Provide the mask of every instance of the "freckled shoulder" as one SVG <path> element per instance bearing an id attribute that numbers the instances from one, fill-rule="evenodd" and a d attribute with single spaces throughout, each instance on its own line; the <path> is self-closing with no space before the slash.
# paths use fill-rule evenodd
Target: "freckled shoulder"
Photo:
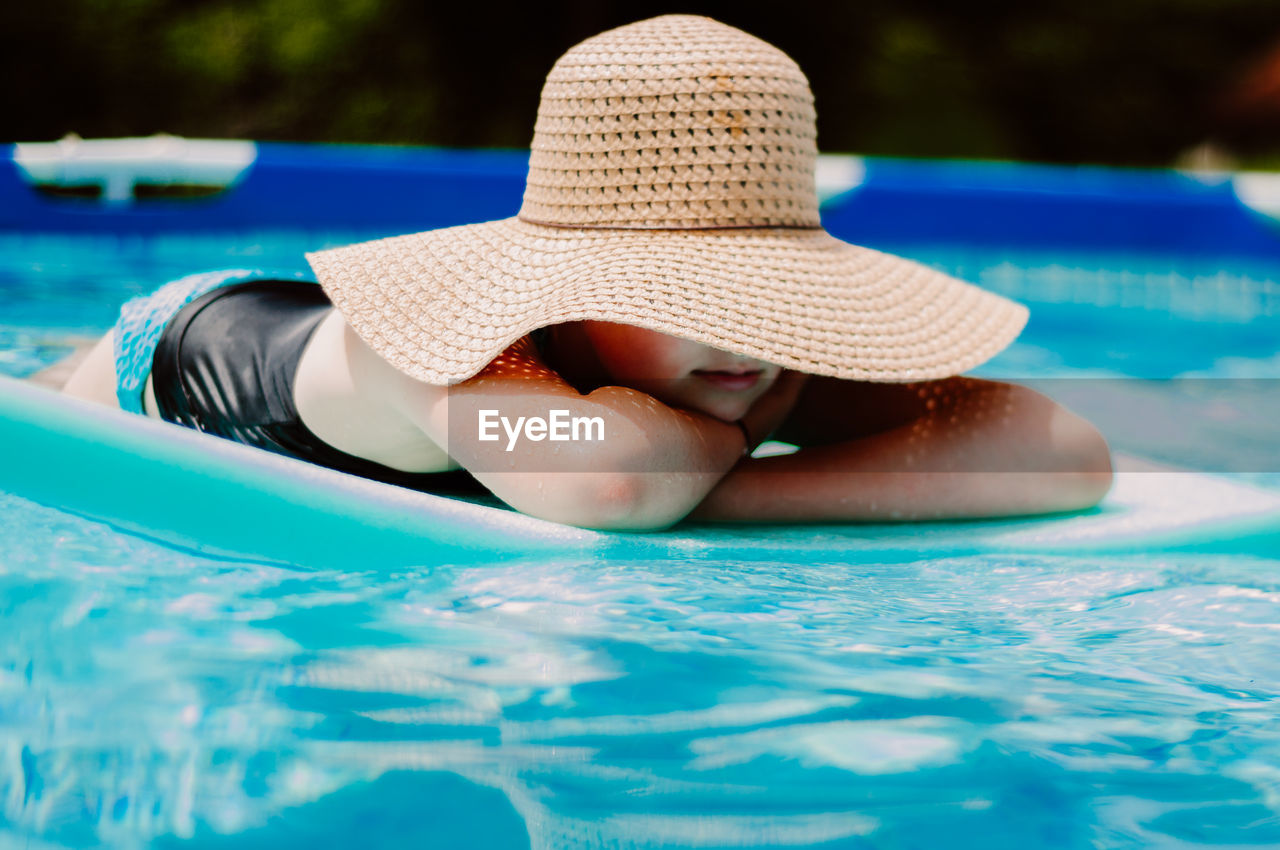
<path id="1" fill-rule="evenodd" d="M 526 335 L 515 342 L 494 359 L 471 380 L 496 378 L 507 379 L 552 380 L 561 377 L 547 365 L 531 336 Z"/>
<path id="2" fill-rule="evenodd" d="M 571 390 L 559 375 L 545 363 L 537 347 L 529 336 L 522 337 L 497 356 L 475 376 L 452 386 L 427 384 L 410 377 L 392 366 L 360 339 L 351 327 L 344 323 L 346 356 L 354 383 L 370 395 L 373 405 L 386 404 L 417 425 L 432 421 L 437 428 L 443 428 L 447 415 L 447 399 L 451 393 L 464 390 L 468 393 L 500 389 L 505 393 L 513 389 L 532 392 L 549 391 L 558 396 Z"/>

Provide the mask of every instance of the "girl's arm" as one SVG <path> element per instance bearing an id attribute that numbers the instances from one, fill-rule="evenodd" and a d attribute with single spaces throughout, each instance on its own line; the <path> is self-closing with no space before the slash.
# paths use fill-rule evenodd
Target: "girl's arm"
<path id="1" fill-rule="evenodd" d="M 365 365 L 379 373 L 385 390 L 403 414 L 504 502 L 527 514 L 564 523 L 593 528 L 639 530 L 661 528 L 680 520 L 742 458 L 743 436 L 736 426 L 696 412 L 674 409 L 639 391 L 607 385 L 584 396 L 544 364 L 527 338 L 515 344 L 476 377 L 449 388 L 427 386 L 384 366 L 377 356 Z M 522 431 L 514 442 L 500 419 L 510 425 L 536 417 L 547 421 L 556 410 L 565 418 L 601 419 L 603 439 L 532 440 Z M 481 440 L 481 430 L 498 440 Z"/>
<path id="2" fill-rule="evenodd" d="M 871 385 L 814 378 L 792 416 L 775 435 L 803 445 L 796 454 L 747 460 L 722 479 L 689 518 L 722 521 L 815 521 L 943 519 L 1034 514 L 1081 509 L 1099 502 L 1111 485 L 1110 455 L 1105 440 L 1091 424 L 1035 391 L 1019 386 L 964 377 L 912 385 Z M 865 431 L 888 425 L 876 434 Z"/>

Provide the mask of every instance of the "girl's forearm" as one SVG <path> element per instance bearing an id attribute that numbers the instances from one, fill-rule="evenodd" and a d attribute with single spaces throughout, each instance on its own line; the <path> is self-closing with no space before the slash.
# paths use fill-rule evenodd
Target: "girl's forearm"
<path id="1" fill-rule="evenodd" d="M 826 446 L 806 448 L 792 455 L 755 459 L 740 464 L 713 488 L 689 518 L 716 521 L 870 521 L 945 519 L 1008 516 L 1075 510 L 1095 505 L 1111 486 L 1111 466 L 1105 441 L 1090 424 L 1044 397 L 1020 388 L 1014 394 L 1001 398 L 999 406 L 965 416 L 953 409 L 874 436 Z"/>
<path id="2" fill-rule="evenodd" d="M 1076 510 L 1097 504 L 1109 487 L 1109 477 L 1080 472 L 1032 473 L 996 472 L 824 472 L 816 476 L 743 466 L 726 476 L 689 515 L 690 520 L 753 522 L 807 522 L 933 520 L 1027 515 Z"/>
<path id="3" fill-rule="evenodd" d="M 481 411 L 495 408 L 492 399 L 474 400 L 464 392 L 452 394 L 450 453 L 506 503 L 525 513 L 564 523 L 602 529 L 643 530 L 665 527 L 684 517 L 740 458 L 743 448 L 739 428 L 711 417 L 670 408 L 641 393 L 617 387 L 605 387 L 587 396 L 566 396 L 549 405 L 570 418 L 600 418 L 602 438 L 561 442 L 507 438 L 506 427 L 489 429 L 489 437 L 501 430 L 504 444 L 479 439 Z M 495 407 L 511 422 L 550 415 L 547 399 L 514 393 Z"/>

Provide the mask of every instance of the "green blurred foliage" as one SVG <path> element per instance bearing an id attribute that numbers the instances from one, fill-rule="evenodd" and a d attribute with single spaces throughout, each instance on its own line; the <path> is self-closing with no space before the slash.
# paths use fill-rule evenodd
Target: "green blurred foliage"
<path id="1" fill-rule="evenodd" d="M 775 43 L 792 55 L 811 78 L 818 104 L 821 148 L 883 155 L 998 158 L 1161 166 L 1206 138 L 1232 145 L 1232 129 L 1217 104 L 1235 80 L 1280 37 L 1278 0 L 1117 0 L 1113 2 L 981 0 L 864 0 L 860 2 L 695 2 L 682 4 L 572 0 L 554 5 L 384 0 L 43 0 L 7 6 L 0 14 L 0 63 L 7 84 L 0 92 L 0 140 L 43 140 L 74 132 L 88 138 L 164 132 L 189 136 L 335 142 L 523 147 L 529 143 L 541 81 L 560 52 L 600 30 L 672 10 L 708 14 Z M 1280 146 L 1255 134 L 1240 146 L 1265 159 Z"/>

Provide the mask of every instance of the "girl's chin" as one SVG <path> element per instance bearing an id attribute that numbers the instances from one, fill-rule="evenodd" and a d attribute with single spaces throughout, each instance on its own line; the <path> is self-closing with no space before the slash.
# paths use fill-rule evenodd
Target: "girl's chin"
<path id="1" fill-rule="evenodd" d="M 669 406 L 695 411 L 729 422 L 735 421 L 744 416 L 761 392 L 714 393 L 688 392 L 686 387 L 684 392 L 672 392 L 650 391 L 651 395 Z"/>
<path id="2" fill-rule="evenodd" d="M 713 417 L 729 422 L 738 420 L 749 410 L 750 405 L 737 400 L 720 401 L 703 400 L 698 403 L 688 404 L 686 406 Z"/>

